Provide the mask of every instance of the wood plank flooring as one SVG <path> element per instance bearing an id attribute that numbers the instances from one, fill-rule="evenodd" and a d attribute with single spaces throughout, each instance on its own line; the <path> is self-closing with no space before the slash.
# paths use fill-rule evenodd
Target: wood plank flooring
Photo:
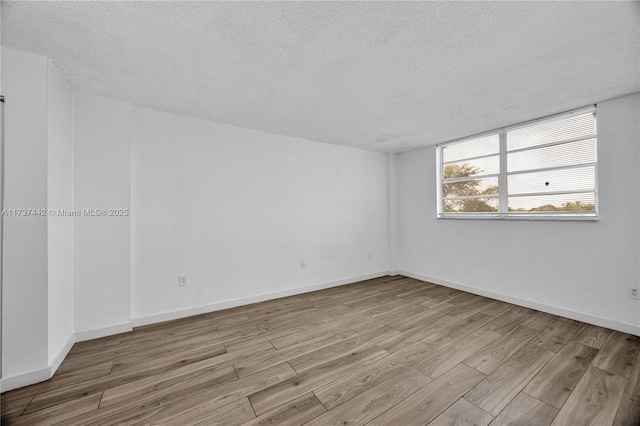
<path id="1" fill-rule="evenodd" d="M 382 278 L 138 328 L 131 332 L 76 344 L 51 380 L 2 394 L 2 425 L 319 425 L 555 425 L 640 426 L 640 338 L 402 276 Z"/>

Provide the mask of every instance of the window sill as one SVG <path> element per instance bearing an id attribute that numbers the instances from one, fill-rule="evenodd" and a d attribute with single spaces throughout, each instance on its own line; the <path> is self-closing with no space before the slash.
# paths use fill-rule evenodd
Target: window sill
<path id="1" fill-rule="evenodd" d="M 598 222 L 600 217 L 596 214 L 586 215 L 576 215 L 568 214 L 564 215 L 524 214 L 504 214 L 500 215 L 492 214 L 466 214 L 438 214 L 436 219 L 446 219 L 467 220 L 471 219 L 494 220 L 513 220 L 546 221 L 583 221 Z"/>

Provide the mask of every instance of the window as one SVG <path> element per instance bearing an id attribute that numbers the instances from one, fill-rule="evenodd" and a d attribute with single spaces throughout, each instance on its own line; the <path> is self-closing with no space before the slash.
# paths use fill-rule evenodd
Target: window
<path id="1" fill-rule="evenodd" d="M 476 137 L 437 145 L 438 218 L 540 219 L 597 220 L 598 210 L 597 187 L 597 149 L 596 110 L 594 106 L 520 125 L 510 127 Z"/>

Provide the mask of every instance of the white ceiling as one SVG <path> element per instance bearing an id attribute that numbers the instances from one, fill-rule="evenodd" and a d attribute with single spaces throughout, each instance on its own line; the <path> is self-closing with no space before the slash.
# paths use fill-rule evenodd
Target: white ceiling
<path id="1" fill-rule="evenodd" d="M 46 56 L 53 60 L 66 80 L 76 89 L 145 106 L 244 127 L 319 141 L 387 152 L 398 152 L 449 140 L 556 113 L 639 91 L 639 43 L 640 13 L 639 2 L 386 2 L 288 2 L 282 3 L 192 2 L 2 2 L 2 45 Z"/>

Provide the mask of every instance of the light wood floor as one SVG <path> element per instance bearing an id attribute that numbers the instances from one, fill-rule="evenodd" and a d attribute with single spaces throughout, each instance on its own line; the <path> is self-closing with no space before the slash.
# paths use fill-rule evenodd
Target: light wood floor
<path id="1" fill-rule="evenodd" d="M 636 425 L 640 423 L 640 338 L 404 277 L 388 277 L 139 328 L 129 333 L 76 344 L 51 381 L 2 394 L 2 424 L 19 425 L 163 424 L 178 425 L 488 425 Z"/>

